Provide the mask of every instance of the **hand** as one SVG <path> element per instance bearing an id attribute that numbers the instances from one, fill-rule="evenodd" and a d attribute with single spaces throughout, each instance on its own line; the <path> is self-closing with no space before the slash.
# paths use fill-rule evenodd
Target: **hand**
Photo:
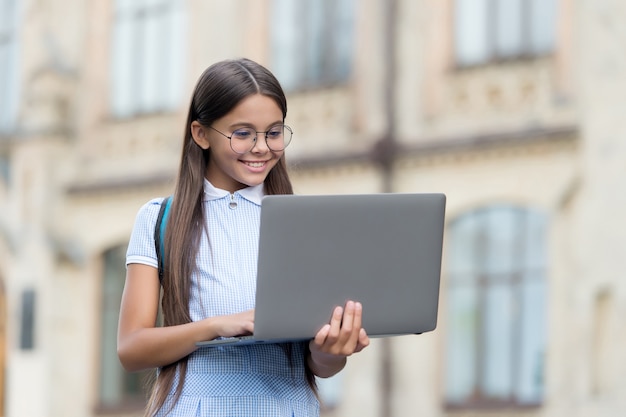
<path id="1" fill-rule="evenodd" d="M 340 307 L 336 307 L 331 318 L 330 323 L 324 326 L 320 330 L 309 344 L 313 364 L 317 369 L 324 368 L 330 369 L 335 368 L 332 373 L 339 371 L 345 364 L 345 359 L 349 356 L 362 350 L 369 345 L 369 338 L 365 330 L 361 327 L 362 323 L 362 306 L 360 302 L 347 301 L 345 308 Z"/>
<path id="2" fill-rule="evenodd" d="M 252 334 L 254 329 L 254 309 L 230 315 L 218 316 L 211 318 L 214 323 L 214 328 L 218 336 L 225 337 L 232 337 Z"/>

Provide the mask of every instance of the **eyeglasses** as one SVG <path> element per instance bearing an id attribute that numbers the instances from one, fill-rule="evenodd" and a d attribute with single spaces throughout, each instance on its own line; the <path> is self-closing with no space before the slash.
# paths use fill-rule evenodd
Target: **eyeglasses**
<path id="1" fill-rule="evenodd" d="M 252 128 L 241 128 L 237 129 L 229 136 L 210 126 L 210 128 L 223 136 L 229 139 L 231 148 L 235 153 L 242 154 L 247 153 L 253 149 L 256 143 L 259 133 L 264 134 L 266 144 L 271 151 L 282 151 L 289 145 L 293 133 L 290 127 L 286 125 L 280 124 L 272 127 L 267 131 L 263 131 L 259 132 Z"/>

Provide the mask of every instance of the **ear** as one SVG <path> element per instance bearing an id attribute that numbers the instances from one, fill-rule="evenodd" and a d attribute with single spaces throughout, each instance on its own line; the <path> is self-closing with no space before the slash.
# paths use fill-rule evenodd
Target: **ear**
<path id="1" fill-rule="evenodd" d="M 207 135 L 207 129 L 201 124 L 197 121 L 193 121 L 190 128 L 193 140 L 203 149 L 205 150 L 209 149 L 210 145 Z"/>

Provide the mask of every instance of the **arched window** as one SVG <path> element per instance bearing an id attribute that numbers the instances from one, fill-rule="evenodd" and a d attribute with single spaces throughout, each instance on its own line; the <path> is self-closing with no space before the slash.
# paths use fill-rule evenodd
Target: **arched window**
<path id="1" fill-rule="evenodd" d="M 125 246 L 119 246 L 104 252 L 104 266 L 102 283 L 100 357 L 100 376 L 99 391 L 100 409 L 139 409 L 144 407 L 146 399 L 145 388 L 145 382 L 148 372 L 134 373 L 128 373 L 122 368 L 117 355 L 117 331 L 121 299 L 125 280 Z"/>
<path id="2" fill-rule="evenodd" d="M 541 404 L 544 392 L 544 361 L 546 341 L 546 269 L 547 265 L 546 216 L 533 210 L 509 206 L 491 206 L 464 214 L 451 223 L 446 236 L 448 246 L 446 263 L 447 301 L 445 400 L 449 407 L 516 406 L 531 406 Z"/>

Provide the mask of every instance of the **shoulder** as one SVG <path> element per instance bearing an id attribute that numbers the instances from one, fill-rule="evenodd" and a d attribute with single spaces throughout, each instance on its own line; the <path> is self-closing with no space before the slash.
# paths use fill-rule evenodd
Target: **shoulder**
<path id="1" fill-rule="evenodd" d="M 153 228 L 156 223 L 162 203 L 166 197 L 158 197 L 150 200 L 145 203 L 138 209 L 135 220 L 135 224 L 142 224 L 145 226 Z"/>
<path id="2" fill-rule="evenodd" d="M 162 202 L 168 197 L 158 197 L 150 200 L 142 205 L 139 209 L 137 214 L 138 216 L 143 215 L 149 215 L 153 213 L 157 213 L 160 209 Z"/>
<path id="3" fill-rule="evenodd" d="M 148 209 L 152 207 L 160 207 L 162 202 L 169 197 L 156 197 L 143 204 L 143 205 L 140 210 L 143 209 Z"/>
<path id="4" fill-rule="evenodd" d="M 155 228 L 161 204 L 164 199 L 161 197 L 152 199 L 142 205 L 137 212 L 127 251 L 127 264 L 134 263 L 139 263 L 157 267 L 154 238 Z"/>

